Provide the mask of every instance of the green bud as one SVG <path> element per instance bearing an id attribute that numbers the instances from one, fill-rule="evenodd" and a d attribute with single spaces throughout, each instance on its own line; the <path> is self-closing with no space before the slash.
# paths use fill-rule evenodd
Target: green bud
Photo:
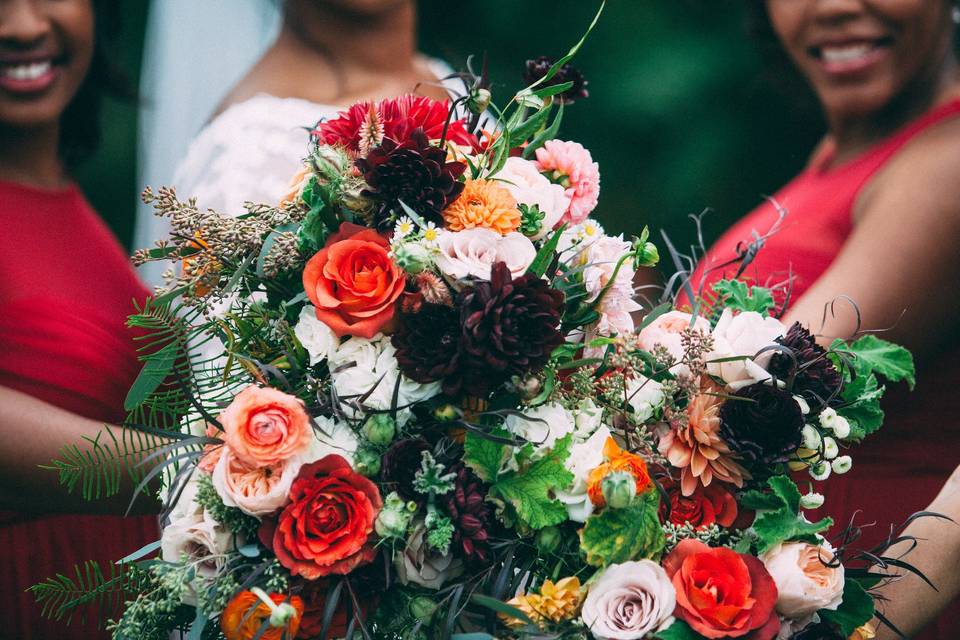
<path id="1" fill-rule="evenodd" d="M 388 413 L 377 413 L 369 417 L 364 424 L 363 428 L 363 432 L 369 442 L 376 445 L 385 446 L 392 442 L 396 433 L 396 424 L 394 419 Z"/>
<path id="2" fill-rule="evenodd" d="M 408 609 L 410 616 L 414 619 L 428 624 L 436 611 L 437 606 L 431 597 L 424 596 L 420 596 L 412 598 L 408 605 Z"/>
<path id="3" fill-rule="evenodd" d="M 398 245 L 393 248 L 393 258 L 395 263 L 408 273 L 415 275 L 420 273 L 429 267 L 432 263 L 429 251 L 423 246 L 415 241 Z"/>
<path id="4" fill-rule="evenodd" d="M 368 477 L 373 477 L 379 473 L 381 461 L 381 456 L 375 449 L 363 447 L 359 449 L 355 455 L 354 464 L 354 469 L 359 473 Z"/>
<path id="5" fill-rule="evenodd" d="M 655 266 L 659 261 L 659 252 L 657 246 L 651 242 L 647 241 L 637 241 L 634 247 L 634 256 L 635 266 L 650 267 Z"/>
<path id="6" fill-rule="evenodd" d="M 378 535 L 384 538 L 401 537 L 405 534 L 413 515 L 408 509 L 408 505 L 396 492 L 392 492 L 384 499 L 384 504 L 375 521 L 375 529 Z"/>
<path id="7" fill-rule="evenodd" d="M 290 604 L 286 602 L 284 602 L 277 605 L 272 611 L 270 617 L 270 624 L 272 627 L 281 628 L 286 626 L 291 619 L 297 615 L 296 609 Z"/>
<path id="8" fill-rule="evenodd" d="M 463 415 L 460 409 L 454 405 L 449 403 L 447 404 L 441 405 L 435 408 L 433 412 L 434 419 L 440 422 L 450 422 L 458 419 Z"/>
<path id="9" fill-rule="evenodd" d="M 619 509 L 628 507 L 636 496 L 636 480 L 630 473 L 623 471 L 616 471 L 607 474 L 603 479 L 601 483 L 601 488 L 606 502 L 609 507 L 615 509 Z"/>
<path id="10" fill-rule="evenodd" d="M 559 548 L 562 538 L 560 531 L 556 526 L 548 526 L 538 531 L 535 540 L 536 547 L 541 554 L 550 554 L 554 552 Z"/>
<path id="11" fill-rule="evenodd" d="M 490 91 L 485 88 L 479 88 L 471 92 L 470 96 L 467 102 L 467 106 L 470 111 L 475 114 L 483 113 L 489 106 L 492 96 Z"/>

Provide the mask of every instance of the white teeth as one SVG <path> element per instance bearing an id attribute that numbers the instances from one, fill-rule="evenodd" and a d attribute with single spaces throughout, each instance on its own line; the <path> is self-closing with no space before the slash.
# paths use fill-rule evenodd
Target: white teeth
<path id="1" fill-rule="evenodd" d="M 38 62 L 4 67 L 1 72 L 3 76 L 11 79 L 24 81 L 35 80 L 49 72 L 51 65 L 51 61 Z"/>
<path id="2" fill-rule="evenodd" d="M 836 63 L 840 63 L 853 61 L 863 57 L 873 50 L 873 46 L 869 44 L 861 44 L 852 46 L 836 47 L 822 47 L 822 58 L 827 62 Z"/>

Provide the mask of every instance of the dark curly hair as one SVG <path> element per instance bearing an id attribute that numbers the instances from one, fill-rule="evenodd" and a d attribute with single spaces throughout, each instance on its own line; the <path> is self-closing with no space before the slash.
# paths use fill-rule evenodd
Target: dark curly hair
<path id="1" fill-rule="evenodd" d="M 121 26 L 121 0 L 93 0 L 95 38 L 91 64 L 87 75 L 61 117 L 61 128 L 59 144 L 60 154 L 66 164 L 73 166 L 90 156 L 98 147 L 101 137 L 101 108 L 104 97 L 108 95 L 126 100 L 135 100 L 136 94 L 129 79 L 113 58 L 113 47 Z"/>

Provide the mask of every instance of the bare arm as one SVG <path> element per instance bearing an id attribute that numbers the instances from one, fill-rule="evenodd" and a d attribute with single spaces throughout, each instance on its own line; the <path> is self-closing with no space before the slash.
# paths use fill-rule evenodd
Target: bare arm
<path id="1" fill-rule="evenodd" d="M 0 431 L 3 435 L 0 445 L 0 509 L 41 512 L 124 513 L 133 487 L 111 499 L 85 501 L 75 492 L 71 495 L 59 483 L 56 472 L 40 468 L 60 456 L 61 447 L 70 444 L 82 445 L 84 436 L 93 437 L 106 428 L 119 431 L 119 427 L 112 427 L 74 414 L 20 392 L 0 386 Z M 136 504 L 139 511 L 148 510 L 153 506 L 150 501 L 141 497 Z"/>
<path id="2" fill-rule="evenodd" d="M 826 305 L 840 296 L 849 296 L 860 309 L 863 329 L 894 328 L 883 337 L 906 345 L 921 358 L 932 353 L 957 332 L 960 303 L 955 287 L 960 267 L 960 122 L 951 121 L 930 130 L 912 142 L 864 191 L 856 206 L 854 231 L 838 257 L 827 271 L 797 302 L 788 314 L 788 321 L 800 320 L 815 332 L 830 337 L 848 337 L 857 329 L 857 316 L 852 306 L 840 300 L 834 305 L 835 317 L 828 315 L 826 324 L 820 329 Z"/>

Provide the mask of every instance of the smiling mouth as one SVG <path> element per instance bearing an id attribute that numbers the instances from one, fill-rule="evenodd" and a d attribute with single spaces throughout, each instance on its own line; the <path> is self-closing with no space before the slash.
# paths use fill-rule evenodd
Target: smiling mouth
<path id="1" fill-rule="evenodd" d="M 875 62 L 881 58 L 893 43 L 892 38 L 885 37 L 871 40 L 862 40 L 832 43 L 810 47 L 808 51 L 809 55 L 818 60 L 827 71 L 833 73 L 847 73 L 860 71 L 869 67 Z"/>
<path id="2" fill-rule="evenodd" d="M 26 63 L 9 65 L 9 64 L 0 65 L 0 76 L 17 81 L 31 81 L 39 79 L 50 72 L 53 66 L 52 60 L 41 61 Z"/>

